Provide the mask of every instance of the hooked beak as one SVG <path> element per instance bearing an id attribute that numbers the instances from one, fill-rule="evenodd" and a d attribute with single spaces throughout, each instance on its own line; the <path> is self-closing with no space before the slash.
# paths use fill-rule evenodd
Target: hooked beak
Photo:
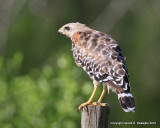
<path id="1" fill-rule="evenodd" d="M 62 28 L 60 28 L 57 32 L 58 36 L 60 34 L 63 34 Z"/>

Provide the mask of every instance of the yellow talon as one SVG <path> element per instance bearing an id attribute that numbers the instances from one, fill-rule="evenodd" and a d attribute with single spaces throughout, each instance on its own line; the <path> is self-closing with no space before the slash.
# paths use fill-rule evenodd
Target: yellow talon
<path id="1" fill-rule="evenodd" d="M 84 107 L 88 105 L 93 105 L 91 104 L 95 102 L 91 102 L 93 101 L 93 98 L 96 92 L 98 85 L 95 84 L 97 84 L 94 80 L 94 89 L 91 96 L 87 102 L 81 104 L 78 108 L 80 110 Z"/>
<path id="2" fill-rule="evenodd" d="M 86 106 L 89 105 L 97 105 L 97 103 L 96 102 L 92 102 L 88 101 L 86 102 L 81 104 L 78 108 L 80 110 Z"/>
<path id="3" fill-rule="evenodd" d="M 103 106 L 107 106 L 107 104 L 105 103 L 101 103 L 97 102 L 97 105 Z"/>
<path id="4" fill-rule="evenodd" d="M 92 102 L 84 102 L 86 103 L 82 103 L 78 108 L 80 110 L 84 107 L 90 104 L 92 104 Z"/>

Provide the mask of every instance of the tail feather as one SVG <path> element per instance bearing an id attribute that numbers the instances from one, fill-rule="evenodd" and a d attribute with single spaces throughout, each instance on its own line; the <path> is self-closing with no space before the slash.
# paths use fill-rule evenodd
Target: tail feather
<path id="1" fill-rule="evenodd" d="M 131 93 L 129 92 L 127 92 L 127 93 L 123 91 L 124 92 L 117 92 L 118 97 L 120 104 L 122 108 L 125 112 L 131 112 L 129 111 L 135 112 L 135 104 L 134 99 Z"/>

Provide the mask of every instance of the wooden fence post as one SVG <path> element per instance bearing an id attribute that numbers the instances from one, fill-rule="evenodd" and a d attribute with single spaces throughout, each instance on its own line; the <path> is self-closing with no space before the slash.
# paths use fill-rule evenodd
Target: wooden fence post
<path id="1" fill-rule="evenodd" d="M 81 128 L 109 128 L 109 120 L 110 108 L 108 104 L 104 105 L 106 106 L 94 105 L 89 105 L 85 107 L 81 110 Z"/>

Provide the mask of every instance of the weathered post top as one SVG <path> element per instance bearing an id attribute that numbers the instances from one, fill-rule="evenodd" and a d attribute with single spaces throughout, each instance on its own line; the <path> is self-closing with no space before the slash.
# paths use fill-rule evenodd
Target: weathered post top
<path id="1" fill-rule="evenodd" d="M 81 110 L 81 128 L 109 128 L 109 120 L 110 108 L 108 104 L 105 104 L 105 106 L 95 105 L 89 105 L 85 107 Z"/>

